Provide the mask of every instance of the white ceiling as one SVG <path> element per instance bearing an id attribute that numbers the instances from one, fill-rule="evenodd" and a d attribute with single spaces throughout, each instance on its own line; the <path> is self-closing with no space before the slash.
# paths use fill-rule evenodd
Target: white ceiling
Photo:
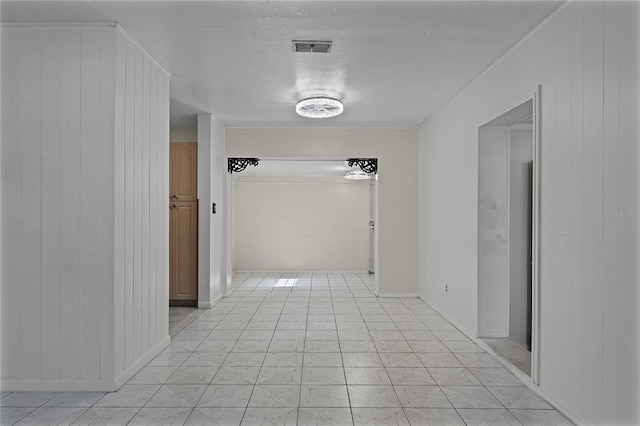
<path id="1" fill-rule="evenodd" d="M 558 7 L 559 1 L 276 1 L 261 2 L 235 1 L 29 1 L 1 1 L 2 22 L 118 22 L 157 60 L 171 72 L 171 125 L 177 127 L 194 127 L 196 113 L 212 113 L 228 127 L 416 127 Z M 342 99 L 345 104 L 345 113 L 339 117 L 322 120 L 298 117 L 295 113 L 295 101 L 316 94 L 323 94 Z M 331 54 L 293 54 L 291 39 L 333 40 Z"/>

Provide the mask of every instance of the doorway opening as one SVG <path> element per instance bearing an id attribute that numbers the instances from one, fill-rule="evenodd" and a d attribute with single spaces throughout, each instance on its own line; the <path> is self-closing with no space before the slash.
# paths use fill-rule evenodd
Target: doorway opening
<path id="1" fill-rule="evenodd" d="M 538 134 L 537 91 L 516 102 L 514 106 L 481 125 L 478 130 L 478 168 L 479 172 L 478 201 L 478 336 L 500 356 L 537 383 L 537 331 L 538 311 L 537 258 L 538 236 L 537 228 L 538 184 Z"/>
<path id="2" fill-rule="evenodd" d="M 233 277 L 227 295 L 242 284 L 242 278 L 258 272 L 269 275 L 282 274 L 278 279 L 288 285 L 273 287 L 283 291 L 308 284 L 306 279 L 288 279 L 293 276 L 305 278 L 310 274 L 340 274 L 354 277 L 357 283 L 366 285 L 365 291 L 377 294 L 376 256 L 377 232 L 375 225 L 377 209 L 377 173 L 363 173 L 357 165 L 349 166 L 344 158 L 338 159 L 260 158 L 257 166 L 251 166 L 229 175 L 227 190 L 230 209 L 228 213 L 230 234 L 228 239 Z M 362 179 L 346 179 L 348 172 L 356 172 Z"/>

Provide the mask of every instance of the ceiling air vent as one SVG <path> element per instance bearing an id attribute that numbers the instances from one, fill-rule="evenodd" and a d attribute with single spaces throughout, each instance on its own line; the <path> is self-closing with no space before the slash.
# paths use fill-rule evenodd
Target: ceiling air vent
<path id="1" fill-rule="evenodd" d="M 300 53 L 331 53 L 332 41 L 314 41 L 292 40 L 292 48 L 293 52 Z"/>

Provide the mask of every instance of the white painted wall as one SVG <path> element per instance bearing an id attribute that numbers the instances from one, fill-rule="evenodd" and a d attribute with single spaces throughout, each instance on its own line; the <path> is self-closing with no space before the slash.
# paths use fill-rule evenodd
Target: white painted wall
<path id="1" fill-rule="evenodd" d="M 198 307 L 203 308 L 209 308 L 212 297 L 210 277 L 211 265 L 207 260 L 211 258 L 211 243 L 210 238 L 211 230 L 210 217 L 211 213 L 210 208 L 211 198 L 211 179 L 212 165 L 210 164 L 212 131 L 212 123 L 213 117 L 209 114 L 199 114 L 197 118 L 197 172 L 198 222 Z"/>
<path id="2" fill-rule="evenodd" d="M 170 142 L 197 142 L 197 128 L 181 127 L 170 127 Z"/>
<path id="3" fill-rule="evenodd" d="M 168 141 L 168 114 L 169 76 L 121 30 L 113 26 L 60 26 L 2 25 L 2 41 L 2 246 L 13 248 L 2 252 L 1 280 L 2 302 L 2 389 L 114 390 L 168 341 L 167 281 L 168 233 L 168 212 L 154 208 L 167 193 Z"/>
<path id="4" fill-rule="evenodd" d="M 541 84 L 540 291 L 540 390 L 581 424 L 640 424 L 639 362 L 639 248 L 640 220 L 638 216 L 640 177 L 638 173 L 639 4 L 635 2 L 571 2 L 424 123 L 420 130 L 420 295 L 470 335 L 477 334 L 477 216 L 477 130 L 492 110 L 497 117 L 515 98 Z M 441 290 L 444 281 L 450 283 L 448 296 Z"/>
<path id="5" fill-rule="evenodd" d="M 209 308 L 215 303 L 222 298 L 226 291 L 228 279 L 227 264 L 226 201 L 226 166 L 224 126 L 210 114 L 199 114 L 197 119 L 198 173 L 199 231 L 198 304 L 199 308 Z M 212 214 L 212 203 L 216 203 L 216 214 Z"/>
<path id="6" fill-rule="evenodd" d="M 343 178 L 329 177 L 260 177 L 244 176 L 240 174 L 233 174 L 233 266 L 236 271 L 367 271 L 367 239 L 368 181 L 350 181 Z"/>
<path id="7" fill-rule="evenodd" d="M 317 129 L 226 129 L 226 148 L 228 157 L 297 158 L 326 158 L 375 157 L 379 159 L 378 191 L 379 197 L 379 212 L 377 224 L 379 234 L 379 260 L 378 275 L 380 294 L 395 293 L 416 294 L 418 265 L 417 250 L 418 237 L 416 232 L 418 221 L 418 188 L 417 131 L 413 129 Z"/>
<path id="8" fill-rule="evenodd" d="M 533 130 L 525 128 L 510 128 L 509 133 L 509 231 L 508 235 L 509 243 L 509 325 L 508 334 L 510 339 L 523 345 L 527 344 L 527 316 L 529 303 L 528 288 L 529 261 L 531 250 L 531 231 L 529 225 L 529 218 L 531 214 L 531 170 L 533 139 Z"/>
<path id="9" fill-rule="evenodd" d="M 210 229 L 211 252 L 210 263 L 210 284 L 211 292 L 210 303 L 213 304 L 225 295 L 228 286 L 230 286 L 232 272 L 228 266 L 229 259 L 227 253 L 227 218 L 226 204 L 227 196 L 227 165 L 225 139 L 225 128 L 221 122 L 212 117 L 211 128 L 211 151 L 210 162 L 212 183 L 211 188 L 210 203 L 208 207 L 208 214 L 211 222 Z M 216 214 L 212 214 L 211 205 L 216 202 Z"/>

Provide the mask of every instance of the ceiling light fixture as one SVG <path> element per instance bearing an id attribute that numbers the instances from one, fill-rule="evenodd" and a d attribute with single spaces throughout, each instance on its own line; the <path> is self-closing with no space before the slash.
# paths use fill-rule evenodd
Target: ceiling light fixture
<path id="1" fill-rule="evenodd" d="M 336 116 L 341 114 L 344 108 L 342 102 L 336 99 L 322 96 L 315 97 L 312 97 L 300 100 L 296 105 L 296 112 L 303 117 L 314 118 L 327 118 Z"/>
<path id="2" fill-rule="evenodd" d="M 365 180 L 370 178 L 368 174 L 362 171 L 349 171 L 345 176 L 346 179 L 355 180 Z"/>

